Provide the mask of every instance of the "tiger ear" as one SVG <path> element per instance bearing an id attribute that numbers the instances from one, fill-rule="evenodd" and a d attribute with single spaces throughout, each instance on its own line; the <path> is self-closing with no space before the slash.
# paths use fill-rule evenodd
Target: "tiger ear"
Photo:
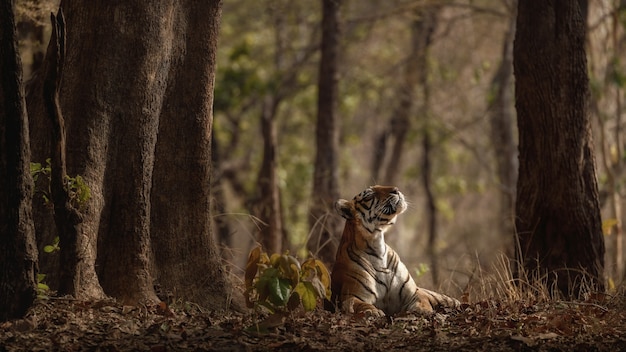
<path id="1" fill-rule="evenodd" d="M 349 220 L 354 218 L 354 210 L 353 203 L 344 199 L 340 199 L 335 202 L 335 206 L 337 213 L 343 217 L 344 218 Z"/>

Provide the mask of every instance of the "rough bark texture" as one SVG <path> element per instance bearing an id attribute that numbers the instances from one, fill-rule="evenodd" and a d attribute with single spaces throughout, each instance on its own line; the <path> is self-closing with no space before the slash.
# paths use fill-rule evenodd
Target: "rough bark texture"
<path id="1" fill-rule="evenodd" d="M 67 127 L 67 153 L 68 175 L 82 175 L 93 196 L 85 209 L 81 235 L 78 239 L 80 288 L 78 296 L 97 297 L 105 293 L 128 303 L 157 299 L 153 286 L 155 282 L 178 298 L 191 300 L 210 307 L 227 307 L 229 286 L 210 233 L 210 141 L 216 48 L 220 14 L 221 1 L 141 1 L 113 2 L 100 0 L 85 3 L 65 1 L 62 5 L 67 21 L 67 54 L 62 88 L 60 94 Z"/>
<path id="2" fill-rule="evenodd" d="M 221 5 L 221 1 L 189 1 L 179 4 L 175 1 L 165 1 L 164 13 L 171 16 L 162 30 L 172 34 L 164 37 L 169 53 L 153 72 L 157 72 L 162 65 L 169 65 L 169 76 L 166 83 L 158 127 L 158 140 L 156 145 L 154 174 L 152 180 L 151 236 L 155 254 L 158 282 L 177 295 L 211 307 L 226 307 L 232 298 L 224 267 L 211 237 L 210 204 L 210 176 L 212 112 L 217 43 Z M 147 10 L 154 6 L 153 1 L 149 1 L 144 4 Z M 156 21 L 163 15 L 157 15 Z"/>
<path id="3" fill-rule="evenodd" d="M 309 250 L 326 263 L 333 263 L 342 230 L 342 222 L 340 218 L 333 215 L 334 203 L 339 197 L 338 157 L 339 139 L 336 111 L 338 92 L 338 79 L 337 72 L 339 45 L 339 9 L 342 1 L 336 0 L 322 0 L 323 10 L 322 27 L 321 54 L 318 83 L 318 106 L 316 132 L 316 153 L 309 223 L 311 230 L 307 245 Z"/>
<path id="4" fill-rule="evenodd" d="M 22 82 L 22 67 L 17 51 L 17 44 L 15 34 L 15 21 L 13 13 L 13 0 L 2 0 L 0 6 L 0 173 L 0 321 L 22 317 L 33 302 L 36 296 L 37 253 L 34 236 L 34 228 L 31 209 L 32 191 L 33 187 L 30 172 L 30 153 L 28 137 L 28 120 L 26 112 Z"/>
<path id="5" fill-rule="evenodd" d="M 590 284 L 603 291 L 604 248 L 588 111 L 589 91 L 585 51 L 585 21 L 581 1 L 551 0 L 547 1 L 519 1 L 517 30 L 514 47 L 514 71 L 516 79 L 516 103 L 518 118 L 520 163 L 516 207 L 516 227 L 518 234 L 517 258 L 522 267 L 517 269 L 517 275 L 526 274 L 546 280 L 548 289 L 556 288 L 567 296 L 579 296 L 584 284 Z"/>

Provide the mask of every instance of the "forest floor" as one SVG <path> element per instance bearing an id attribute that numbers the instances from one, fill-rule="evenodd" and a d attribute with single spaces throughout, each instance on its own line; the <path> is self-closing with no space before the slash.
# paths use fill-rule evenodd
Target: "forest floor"
<path id="1" fill-rule="evenodd" d="M 626 350 L 626 301 L 622 295 L 603 301 L 574 302 L 554 301 L 541 303 L 485 301 L 464 305 L 461 312 L 448 312 L 426 317 L 414 315 L 397 316 L 393 318 L 366 319 L 323 311 L 291 313 L 287 315 L 264 315 L 252 312 L 242 313 L 206 311 L 192 304 L 159 305 L 138 307 L 124 306 L 111 300 L 89 302 L 60 298 L 39 300 L 25 319 L 0 323 L 0 351 L 268 351 L 389 351 L 393 350 L 436 351 L 613 351 Z"/>

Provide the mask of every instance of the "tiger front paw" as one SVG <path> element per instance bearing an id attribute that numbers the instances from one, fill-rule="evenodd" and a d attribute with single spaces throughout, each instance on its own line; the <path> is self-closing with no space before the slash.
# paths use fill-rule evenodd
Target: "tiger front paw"
<path id="1" fill-rule="evenodd" d="M 342 307 L 345 313 L 352 314 L 364 317 L 371 317 L 376 318 L 385 316 L 384 312 L 373 305 L 352 297 L 346 300 L 342 303 Z"/>

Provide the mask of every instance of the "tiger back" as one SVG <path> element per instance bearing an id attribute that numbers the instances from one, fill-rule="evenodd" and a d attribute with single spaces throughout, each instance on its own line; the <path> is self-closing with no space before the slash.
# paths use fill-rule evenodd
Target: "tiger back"
<path id="1" fill-rule="evenodd" d="M 335 204 L 336 210 L 347 220 L 338 250 L 331 277 L 332 302 L 337 304 L 343 312 L 376 316 L 391 315 L 402 312 L 432 313 L 435 308 L 442 307 L 459 308 L 460 302 L 456 299 L 418 287 L 395 251 L 386 244 L 384 237 L 386 231 L 395 223 L 397 216 L 406 210 L 407 204 L 402 193 L 396 187 L 384 186 L 370 186 L 350 200 L 339 199 Z"/>

